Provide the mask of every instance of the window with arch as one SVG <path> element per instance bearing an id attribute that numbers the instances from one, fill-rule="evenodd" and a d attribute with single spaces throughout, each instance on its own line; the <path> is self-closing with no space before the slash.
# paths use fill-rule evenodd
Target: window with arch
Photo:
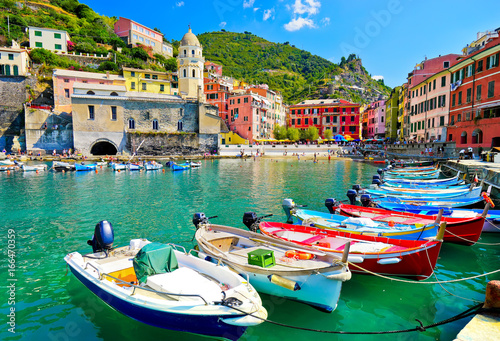
<path id="1" fill-rule="evenodd" d="M 178 131 L 182 131 L 183 129 L 183 125 L 182 121 L 178 121 L 178 125 L 177 129 Z"/>
<path id="2" fill-rule="evenodd" d="M 185 51 L 183 52 L 185 57 L 187 54 L 187 50 L 183 50 Z"/>
<path id="3" fill-rule="evenodd" d="M 196 71 L 194 70 L 192 70 L 192 77 L 195 78 L 196 76 Z"/>
<path id="4" fill-rule="evenodd" d="M 195 50 L 194 49 L 190 52 L 192 52 L 192 56 L 195 56 Z"/>
<path id="5" fill-rule="evenodd" d="M 13 74 L 14 76 L 18 76 L 19 74 L 18 67 L 19 66 L 15 65 L 13 67 Z"/>
<path id="6" fill-rule="evenodd" d="M 185 68 L 183 71 L 183 77 L 187 77 L 187 71 Z"/>
<path id="7" fill-rule="evenodd" d="M 159 124 L 157 119 L 154 119 L 152 122 L 152 129 L 154 130 L 158 130 L 159 128 Z"/>
<path id="8" fill-rule="evenodd" d="M 111 96 L 117 96 L 119 95 L 115 92 L 111 92 L 110 95 Z"/>
<path id="9" fill-rule="evenodd" d="M 131 117 L 128 121 L 128 128 L 131 129 L 135 129 L 135 120 L 132 118 Z"/>
<path id="10" fill-rule="evenodd" d="M 479 144 L 483 143 L 483 132 L 479 129 L 477 129 L 473 131 L 472 136 L 472 144 Z"/>
<path id="11" fill-rule="evenodd" d="M 467 144 L 467 134 L 465 131 L 461 133 L 461 144 Z"/>
<path id="12" fill-rule="evenodd" d="M 94 95 L 96 94 L 92 91 L 90 90 L 86 93 L 89 95 Z"/>

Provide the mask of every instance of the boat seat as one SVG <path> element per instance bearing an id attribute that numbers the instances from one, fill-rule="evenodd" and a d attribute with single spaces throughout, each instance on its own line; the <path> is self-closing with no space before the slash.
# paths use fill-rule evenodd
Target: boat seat
<path id="1" fill-rule="evenodd" d="M 184 267 L 181 267 L 172 272 L 153 275 L 147 277 L 146 285 L 157 291 L 173 294 L 192 294 L 202 296 L 208 303 L 216 301 L 221 301 L 223 297 L 222 290 L 219 285 L 192 269 Z M 184 297 L 172 295 L 172 297 L 177 298 L 180 300 L 200 300 L 200 298 L 195 296 L 189 297 Z"/>
<path id="2" fill-rule="evenodd" d="M 313 243 L 318 241 L 324 238 L 326 236 L 324 236 L 317 235 L 302 241 L 302 243 L 307 244 L 313 244 Z"/>
<path id="3" fill-rule="evenodd" d="M 343 251 L 347 243 L 347 240 L 346 243 L 335 249 L 335 250 L 339 251 Z M 358 242 L 352 241 L 351 242 L 351 247 L 355 244 Z"/>

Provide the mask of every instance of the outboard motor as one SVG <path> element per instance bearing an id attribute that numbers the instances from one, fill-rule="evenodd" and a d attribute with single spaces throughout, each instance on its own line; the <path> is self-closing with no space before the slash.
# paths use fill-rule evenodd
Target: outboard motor
<path id="1" fill-rule="evenodd" d="M 380 175 L 384 174 L 383 173 L 383 169 L 379 169 L 381 168 L 377 169 L 377 173 Z"/>
<path id="2" fill-rule="evenodd" d="M 351 205 L 355 205 L 356 201 L 356 198 L 357 194 L 356 190 L 352 189 L 351 189 L 347 191 L 347 197 L 349 198 L 350 202 Z"/>
<path id="3" fill-rule="evenodd" d="M 352 186 L 352 189 L 356 191 L 358 193 L 360 192 L 361 188 L 362 187 L 358 184 L 356 184 Z"/>
<path id="4" fill-rule="evenodd" d="M 371 202 L 371 196 L 368 194 L 362 194 L 360 198 L 360 200 L 363 206 L 368 208 Z"/>
<path id="5" fill-rule="evenodd" d="M 206 224 L 210 221 L 209 220 L 203 212 L 198 212 L 193 215 L 193 216 L 192 222 L 195 226 L 197 230 L 199 226 L 199 224 Z"/>
<path id="6" fill-rule="evenodd" d="M 293 223 L 293 218 L 290 211 L 296 207 L 296 205 L 292 199 L 286 198 L 288 199 L 284 199 L 282 203 L 282 207 L 287 217 L 287 223 Z"/>
<path id="7" fill-rule="evenodd" d="M 373 175 L 372 179 L 375 180 L 376 179 L 380 180 L 381 179 L 380 175 Z"/>
<path id="8" fill-rule="evenodd" d="M 243 223 L 249 230 L 253 232 L 257 232 L 258 228 L 258 224 L 256 227 L 254 224 L 259 221 L 259 218 L 258 218 L 256 213 L 254 212 L 245 212 L 243 216 Z"/>
<path id="9" fill-rule="evenodd" d="M 372 184 L 379 186 L 381 185 L 381 183 L 380 179 L 373 179 L 372 182 Z"/>
<path id="10" fill-rule="evenodd" d="M 335 211 L 338 206 L 339 206 L 340 202 L 336 201 L 336 199 L 332 198 L 327 198 L 325 201 L 325 205 L 329 211 L 330 214 L 335 214 Z"/>
<path id="11" fill-rule="evenodd" d="M 87 244 L 92 246 L 93 253 L 103 252 L 107 253 L 112 250 L 113 246 L 114 238 L 114 233 L 113 228 L 110 222 L 103 220 L 98 223 L 95 227 L 94 234 L 92 240 L 88 240 Z"/>

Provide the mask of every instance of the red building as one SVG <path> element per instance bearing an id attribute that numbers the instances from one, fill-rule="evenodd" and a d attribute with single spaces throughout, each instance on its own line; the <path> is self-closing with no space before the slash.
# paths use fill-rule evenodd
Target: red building
<path id="1" fill-rule="evenodd" d="M 455 141 L 457 148 L 464 149 L 470 146 L 474 148 L 479 147 L 487 148 L 496 146 L 500 146 L 500 69 L 499 65 L 500 49 L 500 38 L 496 37 L 483 44 L 471 49 L 467 49 L 468 54 L 461 57 L 460 61 L 449 69 L 451 73 L 451 93 L 449 105 L 450 111 L 449 116 L 448 141 Z"/>
<path id="2" fill-rule="evenodd" d="M 303 130 L 313 127 L 317 128 L 321 137 L 324 137 L 324 130 L 331 130 L 334 136 L 338 134 L 345 135 L 349 135 L 355 139 L 360 139 L 360 105 L 356 104 L 340 99 L 326 99 L 322 100 L 307 100 L 291 106 L 289 108 L 288 127 L 297 128 Z"/>
<path id="3" fill-rule="evenodd" d="M 206 102 L 214 105 L 218 107 L 219 111 L 219 115 L 222 119 L 227 120 L 229 119 L 228 112 L 228 99 L 230 92 L 230 88 L 222 82 L 220 78 L 204 77 L 204 90 L 206 98 Z"/>

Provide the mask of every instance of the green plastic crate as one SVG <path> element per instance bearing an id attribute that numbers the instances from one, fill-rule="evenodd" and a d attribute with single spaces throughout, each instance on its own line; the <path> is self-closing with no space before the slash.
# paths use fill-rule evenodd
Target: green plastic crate
<path id="1" fill-rule="evenodd" d="M 262 249 L 258 249 L 248 253 L 248 264 L 253 265 L 259 266 L 264 268 L 271 267 L 275 265 L 275 260 L 274 251 L 270 250 Z"/>

